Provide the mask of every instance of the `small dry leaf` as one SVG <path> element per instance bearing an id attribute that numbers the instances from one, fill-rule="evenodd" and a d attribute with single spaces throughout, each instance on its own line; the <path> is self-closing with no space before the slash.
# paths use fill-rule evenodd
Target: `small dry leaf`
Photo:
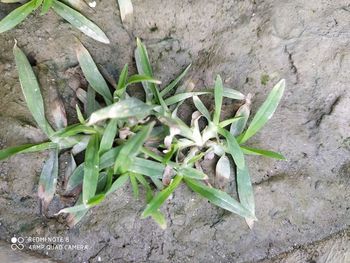
<path id="1" fill-rule="evenodd" d="M 225 189 L 229 181 L 230 177 L 231 170 L 229 158 L 225 155 L 222 155 L 218 161 L 216 167 L 216 178 L 215 176 L 216 185 L 221 189 Z"/>

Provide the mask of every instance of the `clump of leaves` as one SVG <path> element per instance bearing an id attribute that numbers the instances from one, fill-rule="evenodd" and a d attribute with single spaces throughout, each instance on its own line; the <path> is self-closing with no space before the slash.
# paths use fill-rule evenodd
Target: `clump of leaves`
<path id="1" fill-rule="evenodd" d="M 91 56 L 84 46 L 79 44 L 77 55 L 80 66 L 89 84 L 88 90 L 78 90 L 77 94 L 84 106 L 84 114 L 77 105 L 77 113 L 80 123 L 54 131 L 46 119 L 39 87 L 28 61 L 22 51 L 15 45 L 14 52 L 24 95 L 29 108 L 38 125 L 47 135 L 50 141 L 37 145 L 26 145 L 0 150 L 0 161 L 14 154 L 50 149 L 50 155 L 43 168 L 39 184 L 39 196 L 46 208 L 54 195 L 57 178 L 57 161 L 59 152 L 71 148 L 72 157 L 79 151 L 85 150 L 85 161 L 77 166 L 70 176 L 66 188 L 67 193 L 83 188 L 75 206 L 62 209 L 56 214 L 67 213 L 70 226 L 76 224 L 89 209 L 99 204 L 110 194 L 130 182 L 135 198 L 139 198 L 139 186 L 145 187 L 146 206 L 141 218 L 152 217 L 162 228 L 166 228 L 166 219 L 159 208 L 176 189 L 182 183 L 215 205 L 245 218 L 251 228 L 256 219 L 253 189 L 244 154 L 260 155 L 280 159 L 285 158 L 278 153 L 246 146 L 247 141 L 261 129 L 275 112 L 284 91 L 285 81 L 280 81 L 272 90 L 246 129 L 250 114 L 251 94 L 246 96 L 236 90 L 225 88 L 220 76 L 216 77 L 214 88 L 201 91 L 188 90 L 183 92 L 176 88 L 189 69 L 190 65 L 171 83 L 160 89 L 161 82 L 155 79 L 145 46 L 138 39 L 135 54 L 138 74 L 129 76 L 127 64 L 122 70 L 118 82 L 112 83 L 113 91 L 98 69 Z M 242 101 L 242 105 L 233 117 L 225 120 L 220 119 L 224 97 Z M 187 124 L 177 116 L 178 109 L 183 102 L 190 97 L 198 111 L 193 112 L 191 124 Z M 211 185 L 212 180 L 201 169 L 201 160 L 213 158 L 216 154 L 219 159 L 216 166 L 215 186 Z M 239 201 L 225 191 L 232 171 L 236 171 L 237 190 Z M 133 84 L 141 82 L 145 93 L 145 101 L 133 97 L 128 93 Z M 199 97 L 208 94 L 214 97 L 214 109 L 209 111 Z M 96 100 L 96 96 L 102 96 L 104 106 Z M 200 125 L 199 119 L 204 121 L 205 125 Z M 235 165 L 231 166 L 230 159 Z"/>
<path id="2" fill-rule="evenodd" d="M 13 28 L 26 19 L 27 16 L 36 10 L 41 6 L 41 15 L 46 14 L 50 9 L 52 10 L 71 24 L 78 29 L 88 36 L 100 42 L 108 44 L 109 40 L 103 31 L 95 24 L 73 8 L 71 7 L 78 7 L 86 5 L 83 0 L 31 0 L 17 8 L 0 21 L 0 34 Z M 19 3 L 23 1 L 19 0 L 0 0 L 0 2 L 7 3 Z"/>

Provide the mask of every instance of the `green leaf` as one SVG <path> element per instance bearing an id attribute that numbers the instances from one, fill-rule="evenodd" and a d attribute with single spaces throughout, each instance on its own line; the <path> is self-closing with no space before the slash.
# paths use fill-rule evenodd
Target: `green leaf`
<path id="1" fill-rule="evenodd" d="M 97 133 L 97 130 L 92 127 L 86 126 L 82 124 L 74 124 L 65 128 L 54 133 L 53 134 L 52 136 L 64 138 L 64 137 L 68 137 L 76 135 L 80 133 L 89 134 L 93 134 Z"/>
<path id="2" fill-rule="evenodd" d="M 161 179 L 162 178 L 165 167 L 165 165 L 161 163 L 141 158 L 137 157 L 135 157 L 129 167 L 128 171 L 133 173 L 142 174 L 152 178 L 157 178 Z"/>
<path id="3" fill-rule="evenodd" d="M 241 117 L 233 117 L 235 118 L 231 118 L 227 120 L 225 120 L 219 123 L 219 125 L 222 129 L 223 128 L 227 126 L 240 120 L 241 119 L 243 118 Z"/>
<path id="4" fill-rule="evenodd" d="M 201 180 L 207 180 L 208 178 L 208 176 L 202 172 L 198 170 L 191 167 L 180 167 L 175 170 L 185 178 Z"/>
<path id="5" fill-rule="evenodd" d="M 138 181 L 146 188 L 146 202 L 148 203 L 152 200 L 153 196 L 152 190 L 149 184 L 146 179 L 145 179 L 143 175 L 139 174 L 136 173 L 135 176 Z"/>
<path id="6" fill-rule="evenodd" d="M 27 153 L 41 151 L 49 149 L 52 149 L 57 147 L 57 143 L 47 142 L 46 143 L 36 144 L 26 144 L 24 145 L 11 147 L 0 150 L 0 161 L 10 157 L 16 154 L 23 153 Z"/>
<path id="7" fill-rule="evenodd" d="M 268 96 L 266 100 L 259 109 L 255 115 L 253 119 L 245 133 L 240 143 L 244 143 L 245 142 L 259 131 L 266 123 L 272 116 L 276 109 L 281 99 L 284 92 L 285 86 L 285 81 L 284 79 L 277 83 Z"/>
<path id="8" fill-rule="evenodd" d="M 53 2 L 52 8 L 55 12 L 66 20 L 75 27 L 81 31 L 88 36 L 100 42 L 107 44 L 111 43 L 103 31 L 95 24 L 82 15 L 78 12 L 66 5 L 59 1 L 55 0 Z"/>
<path id="9" fill-rule="evenodd" d="M 85 104 L 85 110 L 88 117 L 90 117 L 92 113 L 96 111 L 101 108 L 96 100 L 96 93 L 94 89 L 89 85 L 88 86 L 86 95 L 87 99 L 87 100 Z"/>
<path id="10" fill-rule="evenodd" d="M 33 0 L 19 7 L 13 11 L 0 21 L 0 33 L 2 33 L 9 30 L 13 28 L 23 21 L 28 15 L 36 9 L 35 2 L 37 0 Z"/>
<path id="11" fill-rule="evenodd" d="M 191 63 L 180 75 L 167 86 L 160 92 L 160 96 L 164 97 L 164 96 L 172 90 L 183 78 L 187 73 L 191 66 Z"/>
<path id="12" fill-rule="evenodd" d="M 116 102 L 116 99 L 121 98 L 125 99 L 125 92 L 127 84 L 128 70 L 128 64 L 125 64 L 125 65 L 121 73 L 120 74 L 117 87 L 115 92 L 114 95 L 114 99 Z"/>
<path id="13" fill-rule="evenodd" d="M 134 75 L 130 77 L 127 81 L 127 85 L 130 85 L 136 83 L 143 82 L 147 82 L 157 84 L 161 84 L 161 81 L 155 79 L 151 77 L 144 75 Z"/>
<path id="14" fill-rule="evenodd" d="M 240 169 L 244 168 L 245 164 L 244 156 L 242 151 L 237 141 L 233 135 L 231 133 L 224 129 L 220 128 L 219 130 L 218 128 L 219 133 L 226 138 L 227 142 L 228 150 L 236 164 Z"/>
<path id="15" fill-rule="evenodd" d="M 286 158 L 284 156 L 277 152 L 266 150 L 260 149 L 244 146 L 240 146 L 244 154 L 254 155 L 258 155 L 267 157 L 282 160 L 286 160 Z"/>
<path id="16" fill-rule="evenodd" d="M 242 169 L 237 168 L 237 186 L 238 194 L 241 205 L 245 207 L 254 216 L 247 217 L 248 221 L 247 222 L 251 227 L 253 223 L 249 224 L 250 219 L 254 221 L 256 219 L 255 214 L 255 205 L 253 189 L 249 173 L 247 166 L 246 166 Z"/>
<path id="17" fill-rule="evenodd" d="M 193 99 L 194 104 L 199 112 L 206 118 L 207 118 L 208 121 L 211 121 L 211 117 L 209 112 L 205 105 L 203 103 L 196 94 L 195 96 L 194 94 Z"/>
<path id="18" fill-rule="evenodd" d="M 52 199 L 53 199 L 56 189 L 58 173 L 58 150 L 57 148 L 49 152 L 49 157 L 46 161 L 44 165 L 40 176 L 38 190 L 38 196 L 42 203 L 44 210 L 47 210 L 47 208 Z"/>
<path id="19" fill-rule="evenodd" d="M 83 204 L 87 204 L 88 200 L 95 195 L 97 187 L 98 180 L 99 174 L 99 156 L 98 152 L 99 146 L 99 136 L 96 134 L 91 136 L 85 153 L 84 171 L 83 188 Z"/>
<path id="20" fill-rule="evenodd" d="M 95 206 L 101 203 L 105 198 L 105 194 L 98 194 L 94 196 L 88 200 L 87 204 L 90 208 L 91 207 Z"/>
<path id="21" fill-rule="evenodd" d="M 50 8 L 51 8 L 53 4 L 53 0 L 43 0 L 43 4 L 41 12 L 41 15 L 43 15 L 47 13 Z"/>
<path id="22" fill-rule="evenodd" d="M 112 148 L 114 141 L 115 138 L 117 134 L 117 120 L 113 119 L 109 121 L 105 130 L 102 137 L 99 150 L 100 154 L 102 154 L 106 152 Z"/>
<path id="23" fill-rule="evenodd" d="M 106 82 L 102 75 L 98 69 L 93 59 L 87 49 L 80 43 L 79 43 L 76 51 L 79 64 L 87 80 L 93 89 L 103 97 L 107 105 L 111 104 L 113 100 L 112 95 Z"/>
<path id="24" fill-rule="evenodd" d="M 122 175 L 116 179 L 116 180 L 112 185 L 110 189 L 106 192 L 106 195 L 108 195 L 112 193 L 118 189 L 119 188 L 120 188 L 125 185 L 126 182 L 128 181 L 129 177 L 127 174 L 123 174 L 125 175 Z"/>
<path id="25" fill-rule="evenodd" d="M 141 216 L 141 218 L 145 218 L 152 215 L 154 212 L 158 212 L 160 207 L 174 191 L 178 186 L 182 180 L 183 176 L 177 175 L 172 181 L 169 186 L 156 195 L 147 206 L 145 210 L 143 212 Z"/>
<path id="26" fill-rule="evenodd" d="M 214 94 L 215 102 L 215 108 L 213 116 L 213 121 L 215 125 L 218 125 L 220 120 L 221 111 L 223 99 L 223 85 L 221 77 L 218 75 L 215 82 Z"/>
<path id="27" fill-rule="evenodd" d="M 255 216 L 251 214 L 251 212 L 230 196 L 226 193 L 217 189 L 209 187 L 205 185 L 204 184 L 191 179 L 185 179 L 185 183 L 195 192 L 199 194 L 210 201 L 211 203 L 224 209 L 241 216 L 251 218 L 251 217 L 255 218 Z"/>
<path id="28" fill-rule="evenodd" d="M 159 225 L 162 230 L 163 228 L 163 230 L 167 228 L 167 225 L 165 217 L 160 211 L 155 211 L 150 214 L 150 215 L 155 222 Z"/>
<path id="29" fill-rule="evenodd" d="M 134 135 L 126 142 L 123 145 L 119 155 L 117 156 L 114 167 L 114 171 L 116 174 L 118 170 L 121 174 L 127 172 L 132 163 L 134 159 L 139 153 L 145 141 L 149 135 L 154 125 L 154 121 L 153 123 L 143 127 L 139 132 Z"/>
<path id="30" fill-rule="evenodd" d="M 230 99 L 243 100 L 245 99 L 245 95 L 241 93 L 240 92 L 233 89 L 225 88 L 223 90 L 223 97 L 230 98 Z"/>
<path id="31" fill-rule="evenodd" d="M 203 91 L 201 92 L 189 92 L 181 93 L 174 95 L 170 97 L 165 100 L 166 105 L 171 105 L 182 101 L 192 97 L 195 96 L 209 94 L 211 93 L 207 91 Z"/>
<path id="32" fill-rule="evenodd" d="M 17 68 L 21 85 L 22 91 L 26 101 L 28 108 L 33 116 L 39 127 L 49 136 L 54 132 L 52 128 L 47 121 L 45 117 L 44 105 L 43 100 L 38 82 L 29 62 L 27 58 L 21 49 L 17 47 L 17 44 L 14 45 L 13 51 L 15 58 Z"/>
<path id="33" fill-rule="evenodd" d="M 153 106 L 148 105 L 141 101 L 133 97 L 132 97 L 122 100 L 111 105 L 96 111 L 91 116 L 89 120 L 88 125 L 92 125 L 100 121 L 107 119 L 125 119 L 131 117 L 141 117 L 146 116 L 150 113 L 153 108 Z"/>
<path id="34" fill-rule="evenodd" d="M 138 199 L 139 197 L 139 189 L 138 184 L 136 178 L 134 174 L 130 173 L 129 175 L 133 191 L 133 195 L 135 199 Z"/>
<path id="35" fill-rule="evenodd" d="M 148 54 L 146 48 L 139 38 L 137 38 L 137 47 L 135 51 L 135 58 L 137 67 L 139 74 L 148 76 L 152 78 L 153 78 L 153 72 L 149 61 Z M 155 90 L 156 88 L 154 84 L 154 83 L 143 82 L 142 84 L 144 88 L 146 96 L 146 102 L 150 102 L 153 98 L 155 94 Z"/>
<path id="36" fill-rule="evenodd" d="M 83 115 L 80 109 L 78 104 L 76 104 L 76 110 L 78 119 L 81 124 L 85 124 L 86 123 Z"/>

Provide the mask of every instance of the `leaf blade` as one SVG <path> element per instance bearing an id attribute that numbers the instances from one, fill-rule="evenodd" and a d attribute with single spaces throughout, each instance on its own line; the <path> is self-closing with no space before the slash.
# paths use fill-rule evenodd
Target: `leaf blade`
<path id="1" fill-rule="evenodd" d="M 262 105 L 257 112 L 254 117 L 248 128 L 244 134 L 242 139 L 241 139 L 240 143 L 244 143 L 245 142 L 259 131 L 266 123 L 272 116 L 276 109 L 283 95 L 285 87 L 285 81 L 283 78 L 281 81 L 277 83 L 273 89 L 272 89 L 264 103 Z"/>

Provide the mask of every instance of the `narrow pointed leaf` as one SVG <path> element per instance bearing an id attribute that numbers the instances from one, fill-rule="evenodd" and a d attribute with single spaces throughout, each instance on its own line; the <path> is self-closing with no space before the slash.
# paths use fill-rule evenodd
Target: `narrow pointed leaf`
<path id="1" fill-rule="evenodd" d="M 154 211 L 154 212 L 150 214 L 150 215 L 155 222 L 159 225 L 161 229 L 165 230 L 167 227 L 167 225 L 165 217 L 160 211 Z"/>
<path id="2" fill-rule="evenodd" d="M 42 7 L 41 14 L 42 15 L 46 14 L 51 7 L 53 3 L 53 0 L 44 0 L 43 3 Z"/>
<path id="3" fill-rule="evenodd" d="M 246 166 L 242 169 L 237 168 L 237 189 L 239 198 L 241 205 L 245 207 L 253 216 L 248 217 L 248 219 L 250 219 L 254 220 L 255 218 L 255 205 L 253 189 L 249 173 L 247 166 Z"/>
<path id="4" fill-rule="evenodd" d="M 170 97 L 165 100 L 166 105 L 171 105 L 185 100 L 194 96 L 204 95 L 206 94 L 210 94 L 210 92 L 204 91 L 200 92 L 189 92 L 181 93 L 174 95 Z"/>
<path id="5" fill-rule="evenodd" d="M 215 103 L 215 107 L 213 117 L 213 121 L 215 125 L 218 125 L 220 120 L 221 111 L 223 99 L 223 86 L 221 77 L 218 75 L 215 82 L 214 95 Z"/>
<path id="6" fill-rule="evenodd" d="M 139 197 L 139 188 L 136 178 L 134 174 L 130 174 L 130 180 L 132 187 L 133 191 L 133 195 L 135 199 L 138 199 Z"/>
<path id="7" fill-rule="evenodd" d="M 43 100 L 38 82 L 29 62 L 27 58 L 21 49 L 17 47 L 17 43 L 12 50 L 14 54 L 17 68 L 21 85 L 22 91 L 26 101 L 28 108 L 33 116 L 39 127 L 49 136 L 54 132 L 52 128 L 47 121 L 45 117 L 44 105 Z"/>
<path id="8" fill-rule="evenodd" d="M 114 95 L 114 101 L 115 101 L 119 98 L 125 98 L 125 92 L 127 84 L 128 70 L 128 64 L 125 64 L 124 68 L 123 69 L 120 74 L 117 87 L 115 92 Z"/>
<path id="9" fill-rule="evenodd" d="M 108 85 L 97 67 L 93 59 L 87 49 L 80 43 L 79 43 L 76 51 L 79 64 L 83 72 L 85 77 L 93 89 L 103 97 L 107 105 L 111 104 L 113 100 L 112 95 L 109 89 Z"/>
<path id="10" fill-rule="evenodd" d="M 23 21 L 26 17 L 36 9 L 35 2 L 35 0 L 33 0 L 19 7 L 13 11 L 0 21 L 0 33 L 2 33 L 9 30 L 13 28 Z"/>
<path id="11" fill-rule="evenodd" d="M 184 179 L 185 178 L 200 180 L 207 180 L 208 178 L 208 176 L 202 172 L 198 170 L 191 167 L 181 167 L 177 169 L 175 170 L 177 170 L 179 174 L 183 175 Z"/>
<path id="12" fill-rule="evenodd" d="M 152 178 L 157 178 L 161 179 L 165 168 L 165 165 L 161 163 L 141 158 L 137 157 L 136 156 L 133 160 L 132 164 L 129 166 L 128 171 L 135 173 L 142 174 Z"/>
<path id="13" fill-rule="evenodd" d="M 124 173 L 128 170 L 132 163 L 134 158 L 138 155 L 145 141 L 149 135 L 154 125 L 154 123 L 152 123 L 148 125 L 143 127 L 140 131 L 130 138 L 123 146 L 115 162 L 114 169 L 115 174 L 118 171 L 122 173 Z"/>
<path id="14" fill-rule="evenodd" d="M 226 138 L 228 150 L 236 164 L 240 169 L 243 169 L 245 165 L 245 162 L 243 153 L 237 141 L 233 135 L 228 131 L 224 129 L 220 128 L 219 131 L 220 134 Z"/>
<path id="15" fill-rule="evenodd" d="M 161 81 L 155 79 L 151 77 L 144 75 L 132 75 L 127 81 L 127 85 L 130 85 L 135 83 L 146 82 L 157 84 L 161 84 Z"/>
<path id="16" fill-rule="evenodd" d="M 106 152 L 112 148 L 114 141 L 115 138 L 117 134 L 117 120 L 113 119 L 109 121 L 105 130 L 102 137 L 99 150 L 100 154 L 102 154 Z"/>
<path id="17" fill-rule="evenodd" d="M 40 176 L 38 190 L 38 196 L 42 203 L 44 210 L 46 210 L 49 204 L 53 198 L 56 190 L 57 181 L 58 173 L 58 150 L 57 148 L 55 149 L 50 151 L 49 156 L 44 165 Z"/>
<path id="18" fill-rule="evenodd" d="M 112 185 L 110 189 L 106 192 L 106 195 L 108 195 L 112 193 L 118 189 L 119 188 L 123 187 L 128 180 L 129 178 L 130 177 L 126 174 L 123 175 L 117 178 L 116 180 Z"/>
<path id="19" fill-rule="evenodd" d="M 204 184 L 191 179 L 185 179 L 185 183 L 195 192 L 199 194 L 210 201 L 211 203 L 224 209 L 241 216 L 244 217 L 254 217 L 249 210 L 244 207 L 238 202 L 226 193 L 217 189 L 209 187 L 205 185 Z"/>
<path id="20" fill-rule="evenodd" d="M 27 153 L 41 151 L 49 149 L 52 149 L 57 147 L 57 145 L 56 143 L 48 142 L 47 143 L 35 144 L 28 144 L 17 146 L 7 148 L 0 150 L 0 161 L 10 157 L 16 154 L 23 153 Z"/>
<path id="21" fill-rule="evenodd" d="M 99 174 L 99 156 L 98 152 L 99 146 L 99 139 L 98 135 L 92 135 L 90 138 L 85 154 L 84 170 L 83 191 L 83 203 L 86 204 L 90 198 L 94 196 L 96 192 Z"/>
<path id="22" fill-rule="evenodd" d="M 68 137 L 76 135 L 80 133 L 89 134 L 93 134 L 97 133 L 97 130 L 92 127 L 87 126 L 80 124 L 73 124 L 64 129 L 61 130 L 54 133 L 53 136 L 64 138 L 64 137 Z"/>
<path id="23" fill-rule="evenodd" d="M 145 210 L 143 212 L 141 216 L 141 218 L 145 218 L 152 215 L 155 212 L 159 211 L 160 206 L 161 206 L 174 191 L 179 185 L 182 180 L 183 176 L 177 175 L 172 181 L 170 185 L 155 196 L 147 206 Z"/>
<path id="24" fill-rule="evenodd" d="M 198 111 L 202 114 L 203 114 L 204 117 L 207 118 L 208 121 L 211 121 L 211 117 L 209 112 L 205 105 L 203 103 L 197 95 L 194 95 L 193 98 L 194 105 L 195 105 Z"/>
<path id="25" fill-rule="evenodd" d="M 133 6 L 131 0 L 118 0 L 118 2 L 120 13 L 121 19 L 123 23 L 125 19 L 126 19 L 126 17 L 133 14 Z"/>
<path id="26" fill-rule="evenodd" d="M 244 143 L 245 142 L 259 131 L 273 115 L 281 99 L 284 92 L 285 86 L 285 81 L 284 79 L 277 83 L 270 93 L 265 101 L 262 105 L 258 110 L 240 142 L 240 143 Z"/>
<path id="27" fill-rule="evenodd" d="M 284 156 L 277 152 L 266 150 L 260 149 L 244 146 L 240 146 L 244 154 L 254 155 L 258 155 L 263 156 L 280 160 L 286 160 L 286 158 Z"/>
<path id="28" fill-rule="evenodd" d="M 111 43 L 103 31 L 95 24 L 89 20 L 81 14 L 75 10 L 61 2 L 56 0 L 54 0 L 53 3 L 52 7 L 55 12 L 66 20 L 75 27 L 81 31 L 88 36 L 100 42 L 107 44 Z"/>
<path id="29" fill-rule="evenodd" d="M 233 89 L 225 88 L 223 90 L 223 97 L 230 98 L 230 99 L 243 100 L 245 99 L 245 95 L 241 93 L 240 92 Z"/>
<path id="30" fill-rule="evenodd" d="M 144 75 L 153 78 L 153 73 L 152 68 L 150 64 L 148 54 L 146 48 L 139 38 L 138 40 L 137 38 L 137 47 L 135 51 L 135 58 L 138 71 L 139 75 Z M 144 88 L 146 96 L 146 102 L 150 102 L 154 97 L 158 100 L 157 96 L 156 87 L 154 83 L 146 82 L 142 82 L 142 84 Z"/>
<path id="31" fill-rule="evenodd" d="M 183 78 L 187 73 L 191 66 L 191 63 L 180 75 L 167 86 L 160 92 L 160 96 L 164 97 L 164 96 L 172 90 Z"/>
<path id="32" fill-rule="evenodd" d="M 100 121 L 107 119 L 125 119 L 131 117 L 139 117 L 148 115 L 154 107 L 148 105 L 141 101 L 131 96 L 130 98 L 117 102 L 111 105 L 101 109 L 97 111 L 92 114 L 89 120 L 88 125 L 92 125 Z"/>

